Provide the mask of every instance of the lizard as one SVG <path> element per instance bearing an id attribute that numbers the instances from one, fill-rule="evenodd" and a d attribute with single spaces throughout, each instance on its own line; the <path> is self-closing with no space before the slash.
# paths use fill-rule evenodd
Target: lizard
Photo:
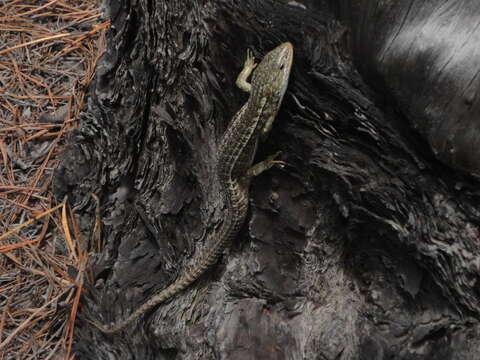
<path id="1" fill-rule="evenodd" d="M 234 116 L 223 136 L 219 148 L 216 170 L 227 212 L 216 236 L 216 241 L 213 246 L 200 256 L 198 261 L 192 267 L 188 267 L 174 282 L 154 295 L 135 310 L 126 318 L 111 325 L 105 325 L 92 321 L 91 322 L 104 333 L 114 333 L 123 329 L 133 322 L 147 311 L 160 304 L 165 302 L 191 285 L 208 269 L 216 263 L 221 255 L 237 235 L 245 220 L 248 208 L 249 190 L 251 179 L 275 165 L 283 166 L 284 162 L 275 160 L 280 152 L 275 153 L 259 163 L 252 165 L 259 141 L 264 140 L 270 131 L 274 120 L 278 112 L 288 84 L 293 57 L 293 47 L 291 43 L 285 42 L 266 54 L 260 63 L 256 63 L 252 54 L 248 49 L 244 66 L 237 78 L 235 85 L 249 94 L 248 100 Z M 251 83 L 247 82 L 251 74 Z"/>

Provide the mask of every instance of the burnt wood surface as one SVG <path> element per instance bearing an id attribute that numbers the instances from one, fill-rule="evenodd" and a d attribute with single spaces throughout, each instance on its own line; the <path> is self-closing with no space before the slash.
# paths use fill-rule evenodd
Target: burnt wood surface
<path id="1" fill-rule="evenodd" d="M 106 53 L 100 61 L 80 127 L 70 138 L 54 181 L 59 199 L 68 194 L 88 238 L 96 205 L 89 193 L 100 196 L 105 248 L 99 253 L 92 252 L 89 284 L 84 290 L 76 334 L 75 354 L 81 359 L 477 359 L 479 348 L 479 250 L 479 192 L 474 167 L 456 166 L 432 145 L 430 129 L 418 129 L 417 123 L 427 111 L 418 104 L 407 111 L 409 93 L 421 86 L 430 103 L 439 107 L 457 93 L 438 97 L 428 93 L 428 77 L 416 76 L 414 60 L 409 67 L 386 71 L 378 63 L 378 42 L 368 48 L 369 41 L 383 41 L 365 24 L 380 23 L 384 32 L 405 9 L 388 5 L 389 1 L 328 2 L 232 1 L 105 1 L 105 16 L 112 20 Z M 140 318 L 137 324 L 117 334 L 104 335 L 86 321 L 90 317 L 105 323 L 124 318 L 156 291 L 163 289 L 215 239 L 208 236 L 222 222 L 223 208 L 215 172 L 218 144 L 232 116 L 246 100 L 246 95 L 233 85 L 250 47 L 257 59 L 283 41 L 293 42 L 295 53 L 290 84 L 269 138 L 258 147 L 257 160 L 282 150 L 281 160 L 289 164 L 283 169 L 271 169 L 252 181 L 249 217 L 234 244 L 215 267 L 183 293 Z M 410 31 L 407 20 L 396 31 Z M 408 75 L 408 87 L 398 80 Z M 449 1 L 428 1 L 447 6 Z M 437 69 L 434 56 L 429 69 Z"/>

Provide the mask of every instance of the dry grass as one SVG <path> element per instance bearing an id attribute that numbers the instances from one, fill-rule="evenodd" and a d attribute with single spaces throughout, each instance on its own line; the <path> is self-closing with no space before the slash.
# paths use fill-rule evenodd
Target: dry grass
<path id="1" fill-rule="evenodd" d="M 72 359 L 71 349 L 77 309 L 83 282 L 87 254 L 79 245 L 79 234 L 74 215 L 65 202 L 57 204 L 50 191 L 53 170 L 58 164 L 57 158 L 66 134 L 76 126 L 76 120 L 83 104 L 86 89 L 93 76 L 95 65 L 103 49 L 103 33 L 110 23 L 102 20 L 95 0 L 52 0 L 48 1 L 0 0 L 0 359 Z M 47 115 L 58 108 L 55 114 Z"/>

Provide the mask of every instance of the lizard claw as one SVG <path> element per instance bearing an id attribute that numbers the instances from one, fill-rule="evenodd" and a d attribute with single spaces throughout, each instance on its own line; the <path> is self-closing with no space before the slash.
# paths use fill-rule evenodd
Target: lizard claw
<path id="1" fill-rule="evenodd" d="M 277 166 L 283 169 L 287 164 L 287 163 L 281 160 L 274 160 L 277 158 L 282 154 L 282 151 L 277 151 L 277 152 L 272 155 L 271 154 L 268 158 L 267 156 L 268 161 L 273 165 L 271 166 Z"/>
<path id="2" fill-rule="evenodd" d="M 247 56 L 244 64 L 244 68 L 250 68 L 252 71 L 257 65 L 255 62 L 255 58 L 253 55 L 251 50 L 249 49 L 247 49 Z"/>

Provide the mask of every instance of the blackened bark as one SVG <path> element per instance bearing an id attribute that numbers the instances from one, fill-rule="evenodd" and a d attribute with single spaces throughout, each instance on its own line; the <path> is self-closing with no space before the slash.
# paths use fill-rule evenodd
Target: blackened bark
<path id="1" fill-rule="evenodd" d="M 92 260 L 92 284 L 83 297 L 81 317 L 110 322 L 127 316 L 153 293 L 165 287 L 214 240 L 208 236 L 221 221 L 223 212 L 215 172 L 217 145 L 231 117 L 247 99 L 233 84 L 250 46 L 258 57 L 285 40 L 293 42 L 295 50 L 293 72 L 284 103 L 269 138 L 259 149 L 258 160 L 281 149 L 287 168 L 265 172 L 252 183 L 250 215 L 234 246 L 208 274 L 170 302 L 143 316 L 138 323 L 120 334 L 105 335 L 81 319 L 77 331 L 76 353 L 84 359 L 475 359 L 479 349 L 479 227 L 478 181 L 453 171 L 435 159 L 427 143 L 385 97 L 364 84 L 375 82 L 365 71 L 363 79 L 356 70 L 355 34 L 348 21 L 342 24 L 333 16 L 346 10 L 324 5 L 254 1 L 222 1 L 203 3 L 195 1 L 155 2 L 108 1 L 104 6 L 112 22 L 108 50 L 99 67 L 80 129 L 72 138 L 56 180 L 59 197 L 67 192 L 88 225 L 94 206 L 88 193 L 93 192 L 101 196 L 105 249 Z"/>

